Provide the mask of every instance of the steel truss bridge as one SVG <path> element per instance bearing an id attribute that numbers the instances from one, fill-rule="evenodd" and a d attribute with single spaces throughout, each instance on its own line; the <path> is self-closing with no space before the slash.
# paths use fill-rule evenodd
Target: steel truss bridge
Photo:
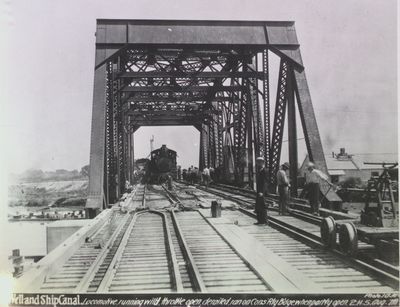
<path id="1" fill-rule="evenodd" d="M 142 126 L 192 125 L 200 132 L 200 143 L 199 168 L 212 167 L 232 172 L 235 184 L 241 186 L 245 181 L 252 185 L 255 157 L 264 156 L 273 184 L 279 167 L 286 117 L 287 121 L 290 171 L 293 197 L 297 194 L 298 159 L 296 117 L 300 118 L 309 158 L 322 170 L 327 172 L 323 150 L 295 30 L 294 22 L 286 21 L 183 21 L 161 20 L 102 20 L 97 20 L 94 83 L 91 138 L 89 194 L 86 207 L 92 216 L 119 198 L 124 191 L 126 180 L 132 180 L 134 161 L 134 132 Z M 273 52 L 280 60 L 278 76 L 272 76 L 269 70 L 269 56 Z M 273 77 L 277 78 L 277 97 L 270 96 L 270 84 Z M 327 199 L 333 201 L 337 200 L 336 194 L 328 190 Z"/>

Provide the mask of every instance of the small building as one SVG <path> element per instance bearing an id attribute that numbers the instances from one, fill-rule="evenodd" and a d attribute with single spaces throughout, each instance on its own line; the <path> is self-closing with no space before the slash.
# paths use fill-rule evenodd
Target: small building
<path id="1" fill-rule="evenodd" d="M 332 152 L 332 153 L 325 156 L 329 175 L 333 183 L 337 183 L 345 180 L 349 178 L 359 178 L 362 182 L 366 182 L 372 175 L 376 176 L 382 173 L 382 165 L 370 165 L 365 163 L 372 162 L 379 162 L 393 163 L 398 162 L 398 155 L 385 153 L 386 154 L 350 154 L 346 152 L 345 148 L 340 148 L 339 153 Z M 308 155 L 307 155 L 300 168 L 299 176 L 304 178 L 307 171 L 307 164 L 309 161 Z"/>

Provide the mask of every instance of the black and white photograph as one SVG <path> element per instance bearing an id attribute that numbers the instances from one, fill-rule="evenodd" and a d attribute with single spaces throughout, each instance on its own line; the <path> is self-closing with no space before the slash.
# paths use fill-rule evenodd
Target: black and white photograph
<path id="1" fill-rule="evenodd" d="M 260 0 L 148 1 L 140 0 L 0 1 L 1 56 L 4 67 L 0 83 L 1 182 L 0 306 L 368 306 L 399 306 L 398 107 L 398 4 L 396 0 L 298 0 Z"/>

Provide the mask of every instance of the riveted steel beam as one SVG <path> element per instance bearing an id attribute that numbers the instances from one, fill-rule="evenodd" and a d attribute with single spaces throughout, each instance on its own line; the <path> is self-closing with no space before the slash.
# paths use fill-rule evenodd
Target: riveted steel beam
<path id="1" fill-rule="evenodd" d="M 198 97 L 194 96 L 190 97 L 191 96 L 183 97 L 173 97 L 175 96 L 170 97 L 166 96 L 167 97 L 157 96 L 150 96 L 144 97 L 138 96 L 134 96 L 126 99 L 126 101 L 134 103 L 135 102 L 142 102 L 147 103 L 151 102 L 178 103 L 176 104 L 183 103 L 192 102 L 205 103 L 207 97 L 203 96 Z M 215 98 L 210 101 L 219 101 L 230 102 L 232 98 L 226 97 L 223 97 L 219 98 Z"/>
<path id="2" fill-rule="evenodd" d="M 90 156 L 90 173 L 88 195 L 88 199 L 86 204 L 86 208 L 93 211 L 102 210 L 104 206 L 105 196 L 103 188 L 104 178 L 105 135 L 106 117 L 106 106 L 107 102 L 106 89 L 107 91 L 106 85 L 107 69 L 105 65 L 95 70 L 94 79 L 93 99 L 92 114 L 91 135 Z M 105 52 L 96 52 L 96 61 L 101 61 L 106 58 Z"/>
<path id="3" fill-rule="evenodd" d="M 233 181 L 232 173 L 236 184 L 243 185 L 246 177 L 251 186 L 254 156 L 264 155 L 273 184 L 279 167 L 286 111 L 288 107 L 289 155 L 291 180 L 294 188 L 297 175 L 296 105 L 297 101 L 309 157 L 321 170 L 327 171 L 321 142 L 308 88 L 296 33 L 293 22 L 245 21 L 191 21 L 169 20 L 111 20 L 97 19 L 95 77 L 93 103 L 91 143 L 89 194 L 87 209 L 99 210 L 119 197 L 124 191 L 125 179 L 131 179 L 133 168 L 133 134 L 141 126 L 183 125 L 196 127 L 200 132 L 200 166 L 225 167 L 221 172 L 226 180 Z M 268 52 L 273 52 L 281 58 L 274 122 L 272 127 L 270 121 L 270 78 Z M 249 176 L 244 176 L 246 168 Z M 262 64 L 257 63 L 262 58 Z"/>
<path id="4" fill-rule="evenodd" d="M 304 71 L 300 72 L 294 71 L 295 83 L 295 87 L 301 121 L 303 128 L 307 149 L 310 160 L 315 163 L 318 168 L 327 173 L 327 168 L 321 140 L 313 106 L 311 101 L 311 97 L 306 78 Z"/>
<path id="5" fill-rule="evenodd" d="M 297 193 L 298 161 L 298 155 L 297 136 L 296 113 L 296 108 L 294 94 L 294 78 L 293 74 L 289 74 L 287 81 L 287 93 L 288 127 L 288 136 L 289 158 L 289 163 L 290 167 L 289 170 L 291 186 L 290 192 L 292 197 L 297 197 Z"/>
<path id="6" fill-rule="evenodd" d="M 270 166 L 271 174 L 270 174 L 272 190 L 276 184 L 276 174 L 279 168 L 284 128 L 287 102 L 288 78 L 291 72 L 291 68 L 287 62 L 281 59 L 279 74 L 278 86 L 274 120 L 272 140 L 270 158 Z"/>
<path id="7" fill-rule="evenodd" d="M 264 111 L 263 109 L 264 121 L 264 151 L 265 167 L 270 175 L 270 144 L 271 140 L 270 125 L 270 102 L 269 79 L 269 64 L 268 49 L 264 50 L 262 55 L 263 75 L 263 105 Z"/>
<path id="8" fill-rule="evenodd" d="M 248 78 L 248 85 L 247 90 L 249 103 L 251 104 L 252 117 L 252 121 L 254 130 L 253 132 L 254 136 L 254 152 L 257 157 L 264 155 L 264 135 L 262 119 L 262 113 L 260 107 L 258 93 L 258 84 L 255 78 Z M 253 64 L 249 64 L 248 68 L 255 70 L 257 69 L 257 62 L 254 58 Z"/>
<path id="9" fill-rule="evenodd" d="M 264 75 L 260 72 L 249 71 L 243 72 L 218 71 L 212 72 L 180 71 L 170 71 L 172 72 L 164 71 L 147 71 L 139 72 L 133 71 L 135 72 L 126 72 L 119 75 L 120 78 L 130 78 L 134 79 L 149 78 L 202 78 L 255 78 L 262 79 Z"/>
<path id="10" fill-rule="evenodd" d="M 181 86 L 183 87 L 175 86 L 128 86 L 120 90 L 123 92 L 148 92 L 152 93 L 163 92 L 202 92 L 211 90 L 209 86 L 187 86 L 189 87 Z M 243 86 L 217 86 L 212 89 L 215 91 L 239 91 L 243 90 Z"/>

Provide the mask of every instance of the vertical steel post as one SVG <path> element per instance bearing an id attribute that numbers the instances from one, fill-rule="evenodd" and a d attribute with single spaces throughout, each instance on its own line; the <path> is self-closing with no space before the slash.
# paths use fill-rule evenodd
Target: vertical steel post
<path id="1" fill-rule="evenodd" d="M 206 124 L 202 124 L 202 128 L 203 136 L 202 140 L 203 144 L 203 156 L 204 160 L 203 161 L 203 168 L 205 167 L 209 167 L 209 126 Z"/>
<path id="2" fill-rule="evenodd" d="M 132 182 L 131 174 L 132 170 L 131 159 L 131 133 L 129 121 L 129 117 L 128 116 L 126 126 L 124 127 L 125 133 L 125 157 L 126 161 L 125 165 L 126 170 L 125 175 L 126 180 L 130 183 Z"/>
<path id="3" fill-rule="evenodd" d="M 106 99 L 105 114 L 106 118 L 105 133 L 105 140 L 104 145 L 105 149 L 104 160 L 104 180 L 103 184 L 105 204 L 107 206 L 110 202 L 110 174 L 112 166 L 113 148 L 112 134 L 113 132 L 113 122 L 112 118 L 113 110 L 113 102 L 111 98 L 112 96 L 113 87 L 112 86 L 111 63 L 107 63 L 107 82 Z"/>
<path id="4" fill-rule="evenodd" d="M 223 165 L 223 122 L 224 124 L 223 118 L 223 114 L 222 110 L 223 106 L 223 102 L 219 101 L 217 103 L 218 116 L 217 114 L 217 132 L 216 130 L 217 136 L 216 152 L 217 156 L 216 167 Z"/>
<path id="5" fill-rule="evenodd" d="M 120 181 L 121 177 L 120 170 L 120 136 L 121 131 L 120 130 L 121 126 L 120 124 L 121 116 L 120 118 L 119 101 L 118 97 L 119 95 L 118 91 L 119 85 L 119 81 L 115 78 L 117 74 L 115 71 L 118 71 L 119 65 L 114 63 L 112 67 L 113 71 L 113 87 L 114 85 L 113 94 L 113 105 L 114 111 L 113 117 L 114 125 L 113 123 L 114 133 L 113 137 L 114 141 L 114 166 L 112 174 L 111 172 L 114 193 L 114 197 L 110 201 L 113 203 L 120 198 Z"/>
<path id="6" fill-rule="evenodd" d="M 263 126 L 262 122 L 261 117 L 258 93 L 258 80 L 255 78 L 250 78 L 246 80 L 247 84 L 247 99 L 251 106 L 252 118 L 252 122 L 254 131 L 253 133 L 254 147 L 254 151 L 256 156 L 264 156 L 264 139 Z M 253 64 L 249 64 L 248 66 L 251 70 L 258 71 L 258 64 L 257 57 L 256 55 L 254 61 L 253 59 Z"/>
<path id="7" fill-rule="evenodd" d="M 200 127 L 200 144 L 199 166 L 199 170 L 202 171 L 207 164 L 208 158 L 208 140 L 207 125 L 203 124 L 201 124 Z"/>
<path id="8" fill-rule="evenodd" d="M 208 160 L 208 164 L 207 162 L 208 167 L 215 167 L 216 155 L 216 129 L 215 116 L 214 114 L 210 117 L 208 125 L 208 139 L 209 147 Z M 215 103 L 213 103 L 213 107 L 215 107 Z"/>
<path id="9" fill-rule="evenodd" d="M 204 150 L 203 145 L 204 147 L 203 140 L 203 132 L 201 128 L 200 132 L 199 141 L 199 168 L 201 171 L 204 167 Z"/>
<path id="10" fill-rule="evenodd" d="M 290 175 L 291 188 L 290 193 L 292 197 L 297 197 L 297 187 L 298 165 L 298 157 L 297 138 L 296 115 L 296 109 L 294 96 L 293 81 L 293 68 L 289 66 L 288 68 L 288 72 L 287 96 L 288 122 L 288 141 L 289 153 Z"/>
<path id="11" fill-rule="evenodd" d="M 270 131 L 270 103 L 269 98 L 270 100 L 269 85 L 269 66 L 268 49 L 263 51 L 263 96 L 264 118 L 264 149 L 265 167 L 270 175 L 270 138 L 271 140 Z"/>
<path id="12" fill-rule="evenodd" d="M 253 118 L 252 109 L 254 101 L 252 101 L 250 91 L 250 85 L 248 81 L 246 79 L 245 98 L 247 105 L 246 127 L 247 129 L 247 157 L 248 179 L 248 184 L 250 188 L 254 188 L 254 181 L 253 160 L 253 153 L 254 155 L 253 146 L 253 124 L 252 122 Z"/>
<path id="13" fill-rule="evenodd" d="M 133 175 L 135 170 L 135 165 L 134 160 L 135 162 L 134 151 L 134 132 L 133 128 L 131 128 L 129 129 L 130 133 L 129 135 L 130 143 L 130 148 L 129 146 L 130 156 L 130 176 L 131 180 L 130 178 L 131 185 L 133 183 L 133 179 L 134 179 Z"/>
<path id="14" fill-rule="evenodd" d="M 245 178 L 244 170 L 246 163 L 245 158 L 247 149 L 246 148 L 246 137 L 248 136 L 247 129 L 248 112 L 252 113 L 251 112 L 251 104 L 249 109 L 246 94 L 246 79 L 242 79 L 241 83 L 245 88 L 242 92 L 239 92 L 239 95 L 233 92 L 232 91 L 232 96 L 233 100 L 236 105 L 234 112 L 234 137 L 235 159 L 234 163 L 235 173 L 235 180 L 236 184 L 240 186 L 244 183 L 244 176 Z M 238 81 L 231 83 L 234 84 L 240 84 Z M 245 69 L 246 65 L 242 67 Z"/>
<path id="15" fill-rule="evenodd" d="M 285 60 L 281 59 L 278 84 L 277 97 L 275 111 L 273 130 L 271 149 L 270 155 L 271 179 L 271 185 L 270 190 L 276 190 L 276 175 L 278 171 L 279 167 L 281 152 L 285 120 L 286 112 L 287 98 L 287 94 L 288 64 Z"/>
<path id="16" fill-rule="evenodd" d="M 86 203 L 87 217 L 94 217 L 96 213 L 104 208 L 104 192 L 103 188 L 104 178 L 105 140 L 106 112 L 106 101 L 107 97 L 106 92 L 106 86 L 107 66 L 103 65 L 95 70 L 94 77 L 93 103 L 92 108 L 91 138 L 90 153 L 89 187 L 88 192 L 88 198 Z M 96 62 L 99 62 L 105 59 L 105 50 L 96 50 Z"/>

